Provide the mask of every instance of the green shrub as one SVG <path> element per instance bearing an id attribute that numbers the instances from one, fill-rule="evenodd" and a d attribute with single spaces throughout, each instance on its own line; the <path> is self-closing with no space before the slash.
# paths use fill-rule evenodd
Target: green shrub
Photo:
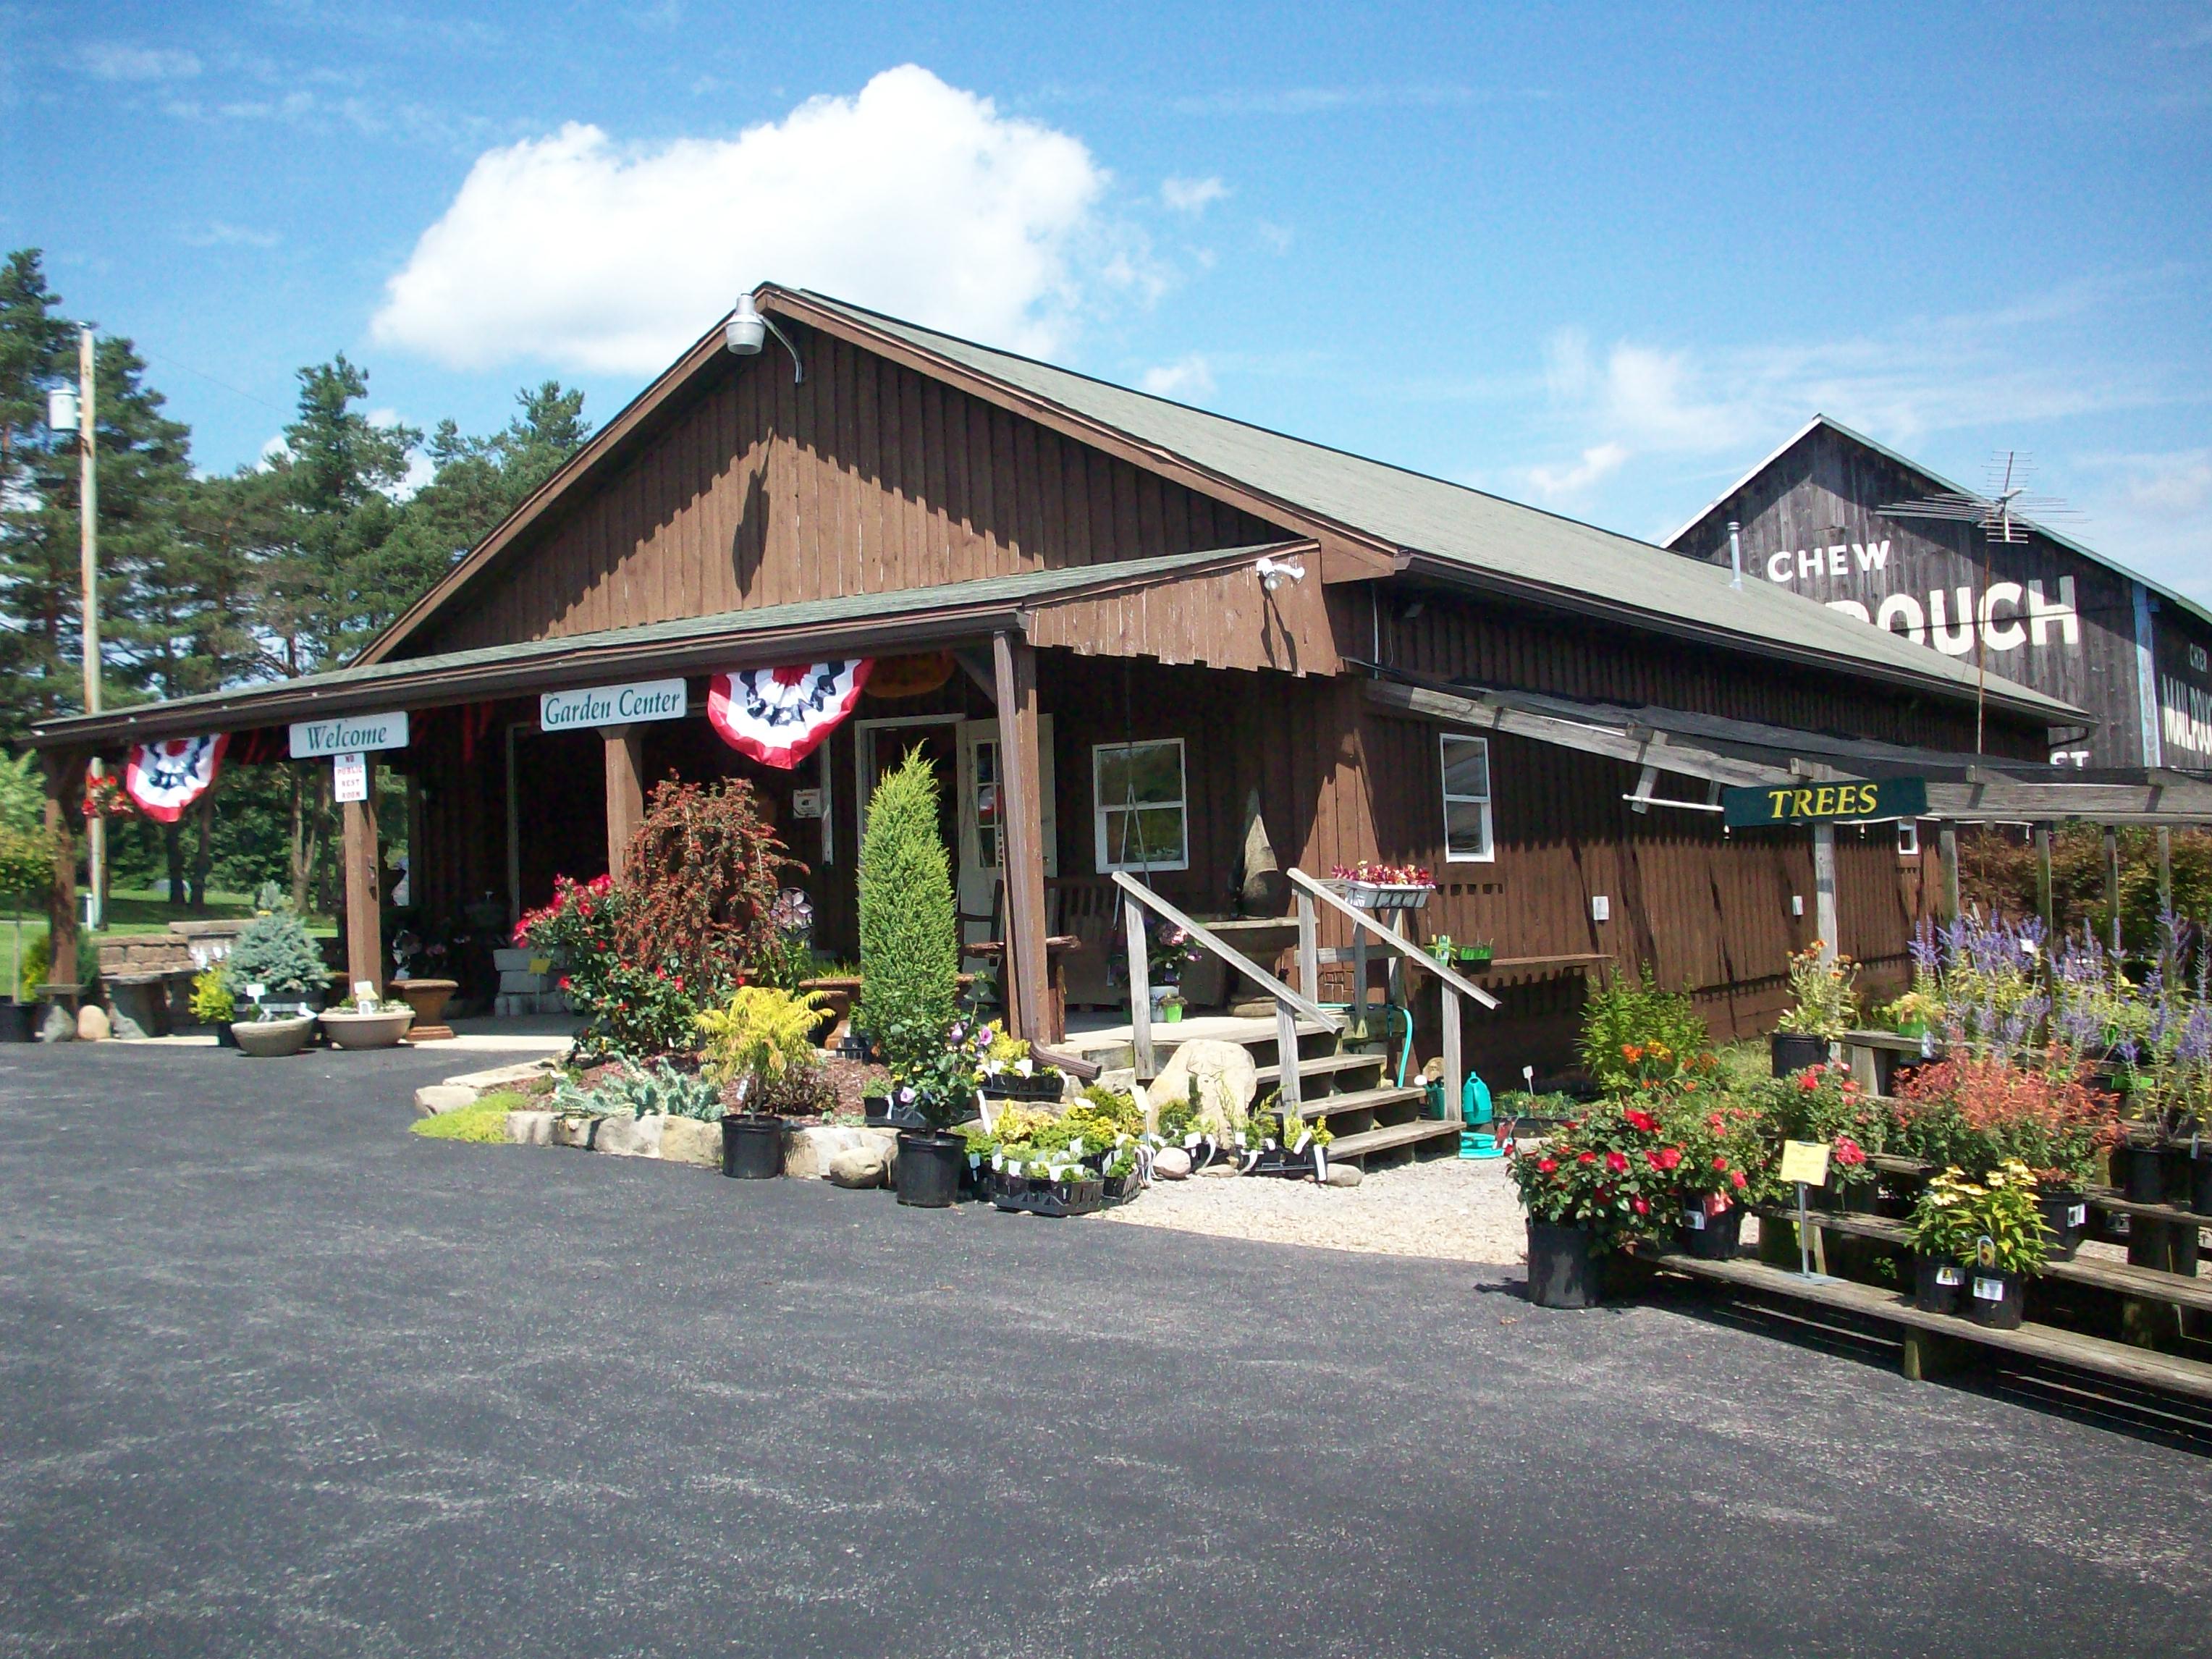
<path id="1" fill-rule="evenodd" d="M 295 913 L 285 909 L 254 918 L 241 930 L 223 964 L 224 979 L 236 998 L 246 997 L 249 985 L 263 985 L 266 999 L 294 1001 L 327 992 L 330 973 L 320 951 Z"/>
<path id="2" fill-rule="evenodd" d="M 854 1022 L 881 1044 L 895 1073 L 923 1063 L 941 1046 L 957 1006 L 958 948 L 955 899 L 947 854 L 939 830 L 939 785 L 930 764 L 917 748 L 879 784 L 870 803 L 859 872 L 862 992 Z"/>
<path id="3" fill-rule="evenodd" d="M 1634 982 L 1620 978 L 1589 997 L 1578 1046 L 1578 1057 L 1595 1084 L 1610 1093 L 1635 1087 L 1654 1049 L 1680 1062 L 1705 1053 L 1710 1047 L 1709 1029 L 1687 995 L 1661 990 L 1647 964 Z M 1640 1052 L 1633 1057 L 1624 1052 L 1631 1048 Z"/>
<path id="4" fill-rule="evenodd" d="M 410 1125 L 410 1133 L 429 1139 L 481 1144 L 506 1144 L 506 1117 L 509 1110 L 525 1108 L 529 1103 L 520 1092 L 501 1091 L 483 1096 L 470 1105 L 446 1113 L 418 1119 Z"/>
<path id="5" fill-rule="evenodd" d="M 204 1024 L 227 1024 L 235 1018 L 235 999 L 220 969 L 210 968 L 198 974 L 193 980 L 190 1006 L 194 1020 Z"/>

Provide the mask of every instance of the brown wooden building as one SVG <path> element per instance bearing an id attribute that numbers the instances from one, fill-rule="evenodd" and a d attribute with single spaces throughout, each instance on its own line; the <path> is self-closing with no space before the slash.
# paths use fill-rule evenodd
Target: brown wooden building
<path id="1" fill-rule="evenodd" d="M 1703 785 L 1909 771 L 1946 781 L 1960 811 L 1995 815 L 2017 780 L 2042 777 L 2046 732 L 2081 711 L 2028 687 L 1991 682 L 1985 755 L 1974 756 L 1976 678 L 1969 667 L 1784 590 L 1525 507 L 927 331 L 811 294 L 765 286 L 753 297 L 781 334 L 762 355 L 735 355 L 709 332 L 346 670 L 52 724 L 40 732 L 65 827 L 86 757 L 149 737 L 406 710 L 408 744 L 371 757 L 410 779 L 412 902 L 432 926 L 489 896 L 513 915 L 546 898 L 555 873 L 595 874 L 637 818 L 641 787 L 663 775 L 752 776 L 809 872 L 822 948 L 853 951 L 860 806 L 879 767 L 915 743 L 941 762 L 964 908 L 1008 939 L 1014 1017 L 1041 1029 L 1047 933 L 1115 925 L 1106 883 L 1119 867 L 1200 916 L 1232 910 L 1253 808 L 1281 861 L 1318 875 L 1366 858 L 1429 866 L 1442 888 L 1420 930 L 1493 944 L 1500 1008 L 1469 1027 L 1470 1053 L 1492 1069 L 1556 1063 L 1593 963 L 1692 987 L 1723 1033 L 1759 1030 L 1781 1006 L 1784 963 L 1832 909 L 1832 943 L 1900 978 L 1924 874 L 1887 829 L 1836 835 L 1832 879 L 1819 880 L 1803 830 L 1723 832 Z M 912 696 L 872 696 L 795 771 L 765 769 L 720 744 L 699 714 L 708 674 L 750 666 L 941 653 L 957 672 Z M 676 676 L 689 681 L 688 718 L 547 732 L 539 694 Z M 349 806 L 349 926 L 355 977 L 380 978 L 374 823 Z M 66 900 L 56 912 L 57 978 L 75 937 Z"/>

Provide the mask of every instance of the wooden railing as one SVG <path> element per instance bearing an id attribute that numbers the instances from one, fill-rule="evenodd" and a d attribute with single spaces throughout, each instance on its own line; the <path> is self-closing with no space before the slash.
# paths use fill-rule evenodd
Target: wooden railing
<path id="1" fill-rule="evenodd" d="M 1293 867 L 1285 872 L 1297 894 L 1298 975 L 1310 996 L 1319 989 L 1319 963 L 1316 905 L 1323 905 L 1354 925 L 1354 939 L 1363 946 L 1370 934 L 1401 958 L 1405 965 L 1433 974 L 1442 983 L 1441 1003 L 1443 1115 L 1449 1119 L 1460 1110 L 1464 1075 L 1459 998 L 1464 997 L 1486 1008 L 1497 1009 L 1498 1000 L 1419 948 L 1402 933 L 1379 922 L 1372 914 L 1355 907 L 1321 881 Z M 1364 949 L 1355 958 L 1352 1003 L 1355 1012 L 1364 1020 L 1366 1003 Z"/>
<path id="2" fill-rule="evenodd" d="M 1164 898 L 1123 872 L 1115 872 L 1112 878 L 1123 895 L 1130 995 L 1133 1056 L 1138 1078 L 1148 1080 L 1157 1074 L 1151 1025 L 1148 945 L 1145 913 L 1147 909 L 1187 933 L 1194 943 L 1263 988 L 1275 1002 L 1279 1091 L 1284 1106 L 1294 1109 L 1303 1103 L 1298 1064 L 1298 1023 L 1301 1018 L 1335 1032 L 1343 1030 L 1343 1020 L 1258 965 Z"/>

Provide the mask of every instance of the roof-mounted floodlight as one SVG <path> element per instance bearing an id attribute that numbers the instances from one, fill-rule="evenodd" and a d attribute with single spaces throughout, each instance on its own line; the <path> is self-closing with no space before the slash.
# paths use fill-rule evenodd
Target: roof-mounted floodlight
<path id="1" fill-rule="evenodd" d="M 794 384 L 804 382 L 803 364 L 794 345 L 773 320 L 758 311 L 750 294 L 740 294 L 726 324 L 725 335 L 726 349 L 734 355 L 749 356 L 761 354 L 766 336 L 772 333 L 792 356 L 794 367 Z"/>
<path id="2" fill-rule="evenodd" d="M 1264 591 L 1270 593 L 1276 592 L 1285 579 L 1302 583 L 1307 573 L 1302 565 L 1285 561 L 1278 561 L 1271 556 L 1262 555 L 1255 563 L 1255 568 L 1261 579 Z"/>

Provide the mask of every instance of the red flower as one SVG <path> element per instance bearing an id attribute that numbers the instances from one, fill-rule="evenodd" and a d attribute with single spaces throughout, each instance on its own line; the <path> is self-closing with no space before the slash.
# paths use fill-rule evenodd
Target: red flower
<path id="1" fill-rule="evenodd" d="M 1647 1215 L 1649 1212 L 1649 1205 L 1644 1198 L 1639 1196 L 1632 1199 L 1632 1206 L 1636 1214 L 1641 1216 Z"/>
<path id="2" fill-rule="evenodd" d="M 1818 1090 L 1820 1081 L 1820 1068 L 1808 1068 L 1798 1079 L 1800 1089 L 1808 1092 Z"/>
<path id="3" fill-rule="evenodd" d="M 1556 1160 L 1547 1157 L 1539 1160 L 1538 1167 L 1540 1172 L 1548 1174 L 1555 1170 L 1558 1167 Z"/>
<path id="4" fill-rule="evenodd" d="M 1577 1160 L 1580 1164 L 1594 1164 L 1596 1160 L 1596 1154 L 1592 1152 L 1584 1152 L 1580 1154 Z"/>
<path id="5" fill-rule="evenodd" d="M 1838 1136 L 1835 1144 L 1835 1159 L 1843 1167 L 1850 1168 L 1863 1164 L 1866 1160 L 1866 1154 L 1850 1137 Z"/>
<path id="6" fill-rule="evenodd" d="M 1632 1127 L 1644 1133 L 1656 1133 L 1659 1127 L 1656 1119 L 1650 1114 L 1638 1109 L 1630 1109 L 1624 1112 L 1625 1120 Z"/>
<path id="7" fill-rule="evenodd" d="M 1727 1158 L 1723 1156 L 1717 1155 L 1712 1161 L 1712 1166 L 1717 1171 L 1727 1172 L 1729 1167 Z"/>
<path id="8" fill-rule="evenodd" d="M 558 988 L 565 993 L 572 988 L 572 981 L 570 977 L 565 975 L 561 976 L 557 982 Z"/>
<path id="9" fill-rule="evenodd" d="M 1747 1188 L 1747 1181 L 1744 1173 L 1739 1170 L 1731 1173 L 1732 1184 L 1739 1190 Z"/>
<path id="10" fill-rule="evenodd" d="M 1645 1152 L 1645 1158 L 1654 1169 L 1663 1172 L 1672 1170 L 1680 1164 L 1682 1154 L 1679 1147 L 1669 1146 Z"/>
<path id="11" fill-rule="evenodd" d="M 1606 1153 L 1606 1163 L 1609 1170 L 1616 1175 L 1626 1173 L 1629 1166 L 1628 1161 L 1625 1155 L 1616 1151 Z"/>

